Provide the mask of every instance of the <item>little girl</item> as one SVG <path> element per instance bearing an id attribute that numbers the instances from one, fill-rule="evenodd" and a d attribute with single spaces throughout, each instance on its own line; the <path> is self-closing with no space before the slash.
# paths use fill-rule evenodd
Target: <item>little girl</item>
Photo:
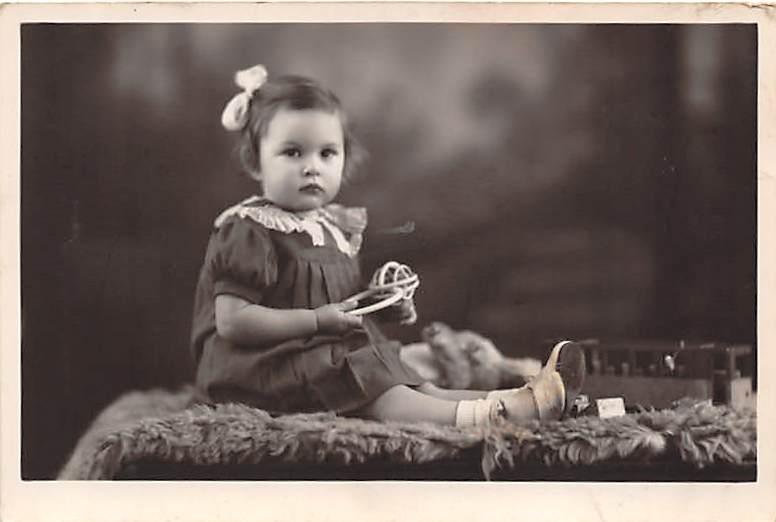
<path id="1" fill-rule="evenodd" d="M 487 426 L 494 423 L 560 418 L 579 392 L 584 371 L 583 353 L 579 345 L 567 340 L 555 346 L 545 367 L 529 385 L 514 390 L 482 391 L 441 389 L 423 380 L 399 359 L 400 343 L 386 339 L 373 316 L 349 314 L 358 304 L 346 299 L 363 288 L 357 258 L 367 220 L 365 208 L 346 208 L 333 202 L 343 182 L 352 174 L 359 152 L 337 96 L 313 80 L 295 75 L 268 80 L 265 68 L 259 65 L 236 74 L 235 81 L 243 89 L 225 107 L 221 120 L 225 128 L 239 133 L 239 149 L 242 165 L 259 185 L 259 193 L 222 212 L 215 221 L 196 289 L 192 344 L 197 366 L 196 384 L 210 400 L 243 402 L 275 413 L 331 410 L 342 414 L 389 421 L 423 421 L 461 426 Z M 394 319 L 407 316 L 407 305 L 398 304 L 393 311 Z"/>

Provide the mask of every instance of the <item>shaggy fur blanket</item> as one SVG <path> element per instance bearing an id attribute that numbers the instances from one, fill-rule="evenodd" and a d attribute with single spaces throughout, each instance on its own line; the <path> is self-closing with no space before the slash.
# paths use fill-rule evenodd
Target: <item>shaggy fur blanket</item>
<path id="1" fill-rule="evenodd" d="M 273 416 L 264 411 L 238 404 L 211 406 L 197 404 L 192 387 L 175 392 L 157 390 L 127 394 L 105 409 L 81 438 L 58 479 L 118 479 L 135 463 L 151 461 L 174 467 L 180 465 L 210 469 L 214 466 L 275 467 L 299 465 L 314 466 L 355 466 L 378 462 L 389 465 L 434 466 L 455 460 L 475 468 L 485 478 L 509 478 L 512 471 L 538 466 L 553 470 L 612 464 L 620 466 L 677 462 L 694 470 L 722 465 L 754 467 L 756 459 L 756 413 L 700 403 L 684 403 L 671 410 L 642 412 L 609 419 L 586 417 L 485 430 L 463 429 L 426 424 L 384 423 L 339 417 L 328 413 Z"/>

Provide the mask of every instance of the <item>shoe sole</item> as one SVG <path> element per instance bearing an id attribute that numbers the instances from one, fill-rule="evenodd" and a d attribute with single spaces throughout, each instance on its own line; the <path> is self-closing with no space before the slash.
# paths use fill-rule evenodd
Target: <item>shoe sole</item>
<path id="1" fill-rule="evenodd" d="M 556 371 L 561 375 L 565 392 L 564 413 L 568 412 L 573 405 L 577 397 L 581 391 L 584 383 L 586 366 L 584 351 L 580 344 L 570 341 L 562 341 L 555 345 L 546 364 L 547 370 Z"/>

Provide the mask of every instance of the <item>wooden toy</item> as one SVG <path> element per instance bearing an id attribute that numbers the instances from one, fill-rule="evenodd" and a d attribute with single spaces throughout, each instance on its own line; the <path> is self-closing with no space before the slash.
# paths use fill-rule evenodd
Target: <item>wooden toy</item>
<path id="1" fill-rule="evenodd" d="M 715 404 L 724 404 L 736 407 L 754 406 L 754 398 L 752 390 L 752 349 L 750 345 L 710 342 L 702 343 L 681 341 L 670 342 L 635 340 L 602 342 L 596 339 L 590 339 L 579 342 L 585 349 L 587 373 L 583 392 L 593 401 L 600 398 L 622 397 L 628 407 L 641 406 L 645 407 L 666 408 L 683 397 L 710 401 Z"/>

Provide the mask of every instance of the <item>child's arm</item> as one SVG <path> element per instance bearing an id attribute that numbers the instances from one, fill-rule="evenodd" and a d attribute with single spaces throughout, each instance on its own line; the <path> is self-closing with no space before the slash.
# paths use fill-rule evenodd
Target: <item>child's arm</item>
<path id="1" fill-rule="evenodd" d="M 248 345 L 263 345 L 281 342 L 292 339 L 308 337 L 317 333 L 342 334 L 361 325 L 361 317 L 345 313 L 356 307 L 356 303 L 347 301 L 323 306 L 314 310 L 306 309 L 275 309 L 255 304 L 236 296 L 222 293 L 215 298 L 216 327 L 219 335 L 234 343 Z"/>

